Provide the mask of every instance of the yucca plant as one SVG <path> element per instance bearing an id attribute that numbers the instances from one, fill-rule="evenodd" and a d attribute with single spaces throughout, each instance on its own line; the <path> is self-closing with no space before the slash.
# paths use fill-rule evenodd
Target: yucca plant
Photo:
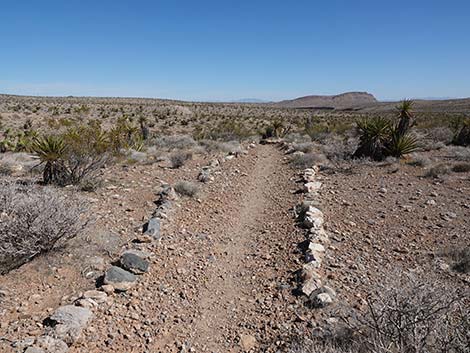
<path id="1" fill-rule="evenodd" d="M 399 121 L 395 129 L 395 133 L 401 136 L 406 135 L 410 128 L 414 125 L 412 109 L 414 105 L 414 101 L 405 99 L 401 103 L 400 105 L 395 108 L 399 111 Z"/>
<path id="2" fill-rule="evenodd" d="M 406 135 L 401 135 L 396 132 L 395 131 L 392 135 L 390 140 L 385 148 L 386 150 L 386 154 L 393 157 L 400 158 L 407 154 L 414 152 L 419 149 L 419 141 L 417 137 L 409 133 L 404 134 Z"/>
<path id="3" fill-rule="evenodd" d="M 371 118 L 367 118 L 357 121 L 357 128 L 360 135 L 360 140 L 359 145 L 354 154 L 354 157 L 369 157 L 375 160 L 380 160 L 384 158 L 385 147 L 390 138 L 392 127 L 390 121 L 381 117 L 375 117 Z"/>
<path id="4" fill-rule="evenodd" d="M 67 170 L 64 159 L 66 148 L 65 142 L 61 136 L 50 135 L 39 138 L 36 138 L 32 145 L 32 151 L 37 155 L 40 160 L 40 164 L 45 164 L 43 172 L 43 182 L 46 184 L 50 184 L 65 185 L 67 181 Z"/>
<path id="5" fill-rule="evenodd" d="M 353 156 L 356 157 L 369 157 L 375 160 L 382 160 L 389 156 L 400 158 L 406 154 L 416 151 L 419 147 L 419 142 L 418 138 L 410 133 L 410 129 L 414 124 L 412 111 L 413 101 L 409 100 L 405 100 L 396 108 L 399 112 L 398 121 L 395 125 L 390 121 L 381 117 L 369 118 L 363 119 L 356 122 L 360 137 L 360 143 Z"/>
<path id="6" fill-rule="evenodd" d="M 470 119 L 469 119 L 462 121 L 457 130 L 457 132 L 454 137 L 452 143 L 456 145 L 465 146 L 470 146 Z"/>

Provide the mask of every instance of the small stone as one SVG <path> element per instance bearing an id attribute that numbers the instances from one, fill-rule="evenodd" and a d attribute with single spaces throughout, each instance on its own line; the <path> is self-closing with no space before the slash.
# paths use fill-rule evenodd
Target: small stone
<path id="1" fill-rule="evenodd" d="M 28 337 L 21 340 L 17 341 L 13 343 L 13 347 L 23 349 L 26 347 L 32 346 L 34 344 L 35 340 L 35 338 L 33 337 Z"/>
<path id="2" fill-rule="evenodd" d="M 158 241 L 161 237 L 160 230 L 161 226 L 161 222 L 159 218 L 153 217 L 145 224 L 143 230 L 145 235 L 149 236 Z"/>
<path id="3" fill-rule="evenodd" d="M 50 320 L 56 324 L 53 327 L 54 336 L 69 344 L 73 344 L 79 337 L 83 329 L 94 314 L 88 309 L 71 305 L 66 305 L 61 307 L 60 307 L 50 316 Z"/>
<path id="4" fill-rule="evenodd" d="M 75 305 L 85 308 L 92 309 L 98 306 L 98 303 L 91 299 L 85 299 L 81 298 L 83 299 L 79 299 L 73 303 L 75 303 Z"/>
<path id="5" fill-rule="evenodd" d="M 255 348 L 257 344 L 257 341 L 255 337 L 251 335 L 246 335 L 242 334 L 241 336 L 240 334 L 240 345 L 242 349 L 246 352 L 247 352 Z"/>
<path id="6" fill-rule="evenodd" d="M 67 345 L 64 341 L 48 336 L 40 336 L 36 341 L 36 346 L 41 349 L 39 352 L 43 351 L 47 352 L 56 353 L 64 353 L 68 352 L 69 349 Z"/>
<path id="7" fill-rule="evenodd" d="M 313 252 L 325 252 L 325 250 L 324 246 L 318 243 L 310 242 L 309 245 L 309 250 Z"/>
<path id="8" fill-rule="evenodd" d="M 121 256 L 120 261 L 120 263 L 123 268 L 135 274 L 142 274 L 148 272 L 149 266 L 149 262 L 146 260 L 133 253 L 125 253 Z"/>
<path id="9" fill-rule="evenodd" d="M 115 290 L 114 286 L 109 284 L 106 284 L 101 286 L 101 290 L 107 294 L 108 295 L 109 295 L 113 294 Z"/>
<path id="10" fill-rule="evenodd" d="M 29 347 L 23 352 L 26 353 L 45 353 L 45 351 L 43 349 L 35 347 Z"/>
<path id="11" fill-rule="evenodd" d="M 112 266 L 111 268 L 106 271 L 104 278 L 104 284 L 108 285 L 112 285 L 116 290 L 121 291 L 126 291 L 134 286 L 137 279 L 135 275 L 123 269 L 116 266 Z"/>
<path id="12" fill-rule="evenodd" d="M 95 301 L 97 303 L 103 303 L 106 301 L 107 297 L 107 293 L 102 291 L 94 290 L 88 290 L 90 291 L 86 291 L 83 295 L 83 298 L 87 299 L 91 299 Z"/>
<path id="13" fill-rule="evenodd" d="M 315 308 L 322 308 L 327 306 L 334 302 L 328 293 L 321 293 L 317 295 L 312 299 L 311 300 L 311 305 Z"/>

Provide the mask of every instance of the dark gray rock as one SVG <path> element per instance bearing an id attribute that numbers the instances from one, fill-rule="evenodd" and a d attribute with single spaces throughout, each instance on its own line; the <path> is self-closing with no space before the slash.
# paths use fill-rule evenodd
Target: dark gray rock
<path id="1" fill-rule="evenodd" d="M 134 253 L 131 253 L 127 252 L 122 255 L 120 259 L 120 263 L 122 268 L 135 274 L 142 274 L 148 272 L 149 266 L 149 262 L 143 258 Z"/>
<path id="2" fill-rule="evenodd" d="M 159 218 L 153 217 L 145 224 L 143 230 L 145 235 L 147 235 L 157 240 L 161 237 L 160 231 L 161 227 L 161 221 Z"/>
<path id="3" fill-rule="evenodd" d="M 117 266 L 113 266 L 107 270 L 104 277 L 104 284 L 108 284 L 113 286 L 116 290 L 121 291 L 126 291 L 134 286 L 137 279 L 135 275 Z"/>

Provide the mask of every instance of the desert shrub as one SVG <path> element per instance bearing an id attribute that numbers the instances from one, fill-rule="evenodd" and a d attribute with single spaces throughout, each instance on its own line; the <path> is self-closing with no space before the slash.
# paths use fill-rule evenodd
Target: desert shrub
<path id="1" fill-rule="evenodd" d="M 316 145 L 312 142 L 305 142 L 301 143 L 294 143 L 292 146 L 293 150 L 305 153 L 309 153 L 313 151 L 314 150 Z"/>
<path id="2" fill-rule="evenodd" d="M 449 174 L 451 170 L 450 166 L 444 163 L 440 163 L 428 169 L 425 176 L 428 177 L 437 178 L 443 175 Z"/>
<path id="3" fill-rule="evenodd" d="M 437 279 L 428 274 L 410 273 L 392 275 L 387 283 L 378 285 L 377 289 L 372 292 L 367 299 L 368 312 L 359 316 L 356 322 L 352 324 L 351 328 L 363 330 L 360 339 L 370 351 L 385 352 L 389 351 L 400 352 L 463 352 L 468 342 L 467 334 L 470 327 L 468 301 L 468 292 L 461 292 L 453 286 L 445 286 Z"/>
<path id="4" fill-rule="evenodd" d="M 436 128 L 429 129 L 426 134 L 426 139 L 431 141 L 431 143 L 433 143 L 440 142 L 444 144 L 448 144 L 451 143 L 454 135 L 454 133 L 451 128 L 447 127 L 434 127 Z"/>
<path id="5" fill-rule="evenodd" d="M 470 163 L 458 163 L 452 166 L 452 171 L 458 173 L 463 173 L 470 172 Z"/>
<path id="6" fill-rule="evenodd" d="M 141 151 L 144 147 L 144 143 L 142 135 L 140 129 L 132 124 L 130 120 L 127 116 L 124 116 L 119 118 L 114 126 L 106 133 L 106 137 L 108 141 L 108 149 L 112 151 L 115 154 L 120 154 L 123 150 L 127 150 L 132 149 L 136 151 Z"/>
<path id="7" fill-rule="evenodd" d="M 470 146 L 470 119 L 466 119 L 468 120 L 463 121 L 460 128 L 456 134 L 452 142 L 453 144 L 461 146 Z"/>
<path id="8" fill-rule="evenodd" d="M 452 158 L 461 161 L 466 161 L 470 162 L 470 148 L 466 147 L 456 146 L 448 146 L 445 148 L 445 152 L 447 152 L 449 158 Z"/>
<path id="9" fill-rule="evenodd" d="M 353 153 L 357 144 L 357 140 L 353 137 L 341 136 L 333 133 L 326 135 L 321 145 L 321 150 L 326 157 L 331 160 L 346 159 L 350 159 L 350 157 Z"/>
<path id="10" fill-rule="evenodd" d="M 79 184 L 85 179 L 94 177 L 94 174 L 108 161 L 115 146 L 110 144 L 106 134 L 99 125 L 93 124 L 71 128 L 61 135 L 53 135 L 37 138 L 33 146 L 33 150 L 39 158 L 41 164 L 44 164 L 43 181 L 46 184 L 53 184 L 61 186 L 72 184 Z"/>
<path id="11" fill-rule="evenodd" d="M 187 181 L 180 181 L 175 184 L 174 187 L 175 190 L 178 194 L 183 196 L 194 197 L 198 194 L 199 190 L 199 186 L 194 183 Z"/>
<path id="12" fill-rule="evenodd" d="M 276 119 L 270 123 L 267 127 L 265 127 L 261 134 L 263 139 L 264 138 L 280 138 L 286 136 L 289 132 L 291 130 L 292 126 L 290 125 L 285 121 L 281 119 Z"/>
<path id="13" fill-rule="evenodd" d="M 248 138 L 254 135 L 254 131 L 250 127 L 250 126 L 243 121 L 232 119 L 225 119 L 212 125 L 207 126 L 201 125 L 196 126 L 194 130 L 193 137 L 197 140 L 207 140 L 205 139 L 214 140 L 230 141 L 235 140 L 243 140 Z"/>
<path id="14" fill-rule="evenodd" d="M 179 151 L 181 152 L 177 152 L 173 153 L 170 157 L 170 160 L 172 168 L 178 168 L 182 167 L 185 163 L 187 161 L 191 159 L 192 159 L 192 153 L 188 151 Z"/>
<path id="15" fill-rule="evenodd" d="M 290 352 L 329 352 L 400 353 L 459 353 L 468 352 L 470 321 L 469 294 L 468 289 L 446 284 L 429 274 L 407 272 L 401 273 L 397 272 L 391 274 L 386 281 L 373 286 L 366 300 L 366 311 L 360 311 L 347 309 L 348 313 L 340 316 L 345 326 L 333 327 L 327 334 L 320 338 L 304 339 L 302 344 Z"/>
<path id="16" fill-rule="evenodd" d="M 326 162 L 326 157 L 323 155 L 319 153 L 309 153 L 303 154 L 298 153 L 300 154 L 294 154 L 291 159 L 290 162 L 295 168 L 302 169 L 310 168 L 318 164 L 322 164 Z"/>
<path id="17" fill-rule="evenodd" d="M 50 187 L 40 187 L 36 185 L 22 185 L 9 181 L 0 183 L 0 273 L 4 273 L 21 265 L 39 255 L 47 252 L 63 244 L 80 233 L 85 227 L 84 213 L 86 209 L 82 201 L 64 194 Z"/>
<path id="18" fill-rule="evenodd" d="M 168 136 L 161 136 L 155 140 L 155 145 L 159 148 L 170 150 L 181 149 L 189 149 L 193 147 L 197 144 L 195 140 L 189 135 L 170 135 Z"/>
<path id="19" fill-rule="evenodd" d="M 354 353 L 348 349 L 335 346 L 329 343 L 319 342 L 319 340 L 304 339 L 295 341 L 288 349 L 286 353 Z"/>
<path id="20" fill-rule="evenodd" d="M 427 157 L 420 154 L 414 153 L 412 154 L 411 154 L 410 158 L 406 163 L 412 166 L 423 167 L 427 167 L 432 163 L 431 159 Z"/>
<path id="21" fill-rule="evenodd" d="M 290 133 L 283 137 L 286 142 L 293 143 L 306 143 L 311 142 L 311 140 L 310 136 L 306 134 L 294 133 Z"/>
<path id="22" fill-rule="evenodd" d="M 236 141 L 232 141 L 224 142 L 212 140 L 201 140 L 200 143 L 209 152 L 222 152 L 230 154 L 235 154 L 242 153 L 243 150 L 241 145 L 240 142 Z"/>
<path id="23" fill-rule="evenodd" d="M 452 259 L 452 269 L 458 272 L 465 273 L 470 273 L 470 246 L 465 246 L 463 247 L 454 247 L 446 250 L 441 254 Z"/>

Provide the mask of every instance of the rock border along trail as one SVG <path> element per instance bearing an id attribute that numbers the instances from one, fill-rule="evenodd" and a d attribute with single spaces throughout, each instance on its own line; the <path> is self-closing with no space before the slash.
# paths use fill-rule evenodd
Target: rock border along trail
<path id="1" fill-rule="evenodd" d="M 303 239 L 302 231 L 295 227 L 293 207 L 300 200 L 296 192 L 294 172 L 288 167 L 282 152 L 272 145 L 254 147 L 247 156 L 228 160 L 219 171 L 214 172 L 214 180 L 204 185 L 200 200 L 187 199 L 173 205 L 171 220 L 162 224 L 160 241 L 142 244 L 141 249 L 150 252 L 149 269 L 128 291 L 118 294 L 110 294 L 106 303 L 94 309 L 94 320 L 84 329 L 80 338 L 71 348 L 70 352 L 222 352 L 271 351 L 272 347 L 282 348 L 284 339 L 290 335 L 297 303 L 292 293 L 296 286 L 294 272 L 299 268 L 297 246 Z"/>

